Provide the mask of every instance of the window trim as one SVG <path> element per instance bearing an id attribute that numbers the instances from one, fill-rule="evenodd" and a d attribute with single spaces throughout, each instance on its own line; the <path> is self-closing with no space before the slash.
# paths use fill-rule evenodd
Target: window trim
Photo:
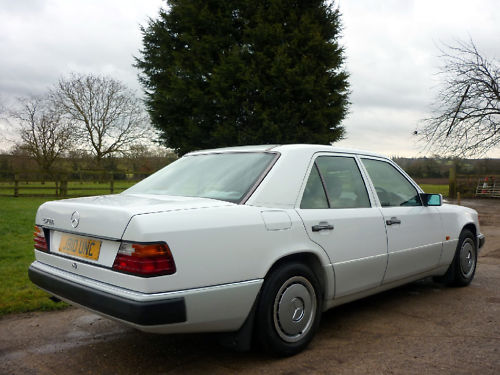
<path id="1" fill-rule="evenodd" d="M 266 177 L 277 162 L 281 155 L 281 152 L 271 151 L 265 151 L 261 153 L 274 154 L 274 157 L 256 180 L 255 182 L 248 190 L 243 196 L 241 200 L 236 204 L 241 205 L 245 205 L 246 203 L 251 197 L 258 188 L 262 182 Z M 229 153 L 235 153 L 234 151 Z"/>
<path id="2" fill-rule="evenodd" d="M 320 178 L 320 179 L 323 189 L 327 202 L 328 208 L 329 209 L 333 208 L 331 206 L 330 199 L 323 176 L 316 162 L 319 157 L 321 157 L 322 156 L 318 156 L 314 161 L 314 166 Z M 310 172 L 308 177 L 309 179 L 310 174 Z"/>

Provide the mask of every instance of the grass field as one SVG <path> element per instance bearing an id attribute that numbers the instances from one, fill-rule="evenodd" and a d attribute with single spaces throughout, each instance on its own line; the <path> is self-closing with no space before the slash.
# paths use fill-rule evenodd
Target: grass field
<path id="1" fill-rule="evenodd" d="M 55 198 L 31 197 L 0 197 L 0 316 L 9 313 L 60 309 L 68 305 L 61 303 L 55 303 L 48 299 L 49 295 L 32 284 L 27 275 L 28 266 L 34 260 L 33 239 L 33 227 L 37 208 L 44 202 Z M 68 182 L 68 188 L 79 189 L 67 191 L 71 195 L 90 195 L 109 194 L 109 183 L 90 183 Z M 21 194 L 55 194 L 55 183 L 49 181 L 44 184 L 34 182 L 27 184 L 23 183 L 19 184 Z M 119 192 L 133 185 L 136 182 L 124 181 L 115 181 L 115 192 Z M 52 189 L 21 189 L 24 187 L 48 187 Z M 0 188 L 0 195 L 11 192 Z M 7 187 L 7 183 L 0 183 L 0 187 Z"/>
<path id="2" fill-rule="evenodd" d="M 449 186 L 447 185 L 441 185 L 423 184 L 418 185 L 427 193 L 437 194 L 441 194 L 445 197 L 447 197 L 449 192 Z"/>
<path id="3" fill-rule="evenodd" d="M 48 294 L 34 286 L 28 279 L 27 270 L 30 263 L 34 260 L 33 241 L 33 228 L 36 211 L 39 205 L 48 200 L 41 198 L 18 198 L 0 197 L 0 316 L 12 312 L 22 312 L 38 310 L 51 310 L 65 307 L 63 303 L 56 304 L 48 299 Z"/>

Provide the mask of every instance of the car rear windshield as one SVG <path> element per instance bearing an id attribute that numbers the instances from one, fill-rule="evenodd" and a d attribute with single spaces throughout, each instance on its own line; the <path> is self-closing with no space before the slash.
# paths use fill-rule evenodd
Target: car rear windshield
<path id="1" fill-rule="evenodd" d="M 151 194 L 209 198 L 237 203 L 241 201 L 257 182 L 277 155 L 275 153 L 255 152 L 236 152 L 232 153 L 222 153 L 189 155 L 179 159 L 123 192 L 125 194 Z"/>

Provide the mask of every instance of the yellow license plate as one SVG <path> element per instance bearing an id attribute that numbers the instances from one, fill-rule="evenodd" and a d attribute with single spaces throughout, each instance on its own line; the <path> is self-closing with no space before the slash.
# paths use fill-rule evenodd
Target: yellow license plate
<path id="1" fill-rule="evenodd" d="M 80 237 L 72 235 L 67 235 L 63 234 L 61 240 L 59 248 L 59 252 L 83 258 L 95 260 L 99 259 L 99 254 L 101 245 L 101 241 L 89 238 Z"/>

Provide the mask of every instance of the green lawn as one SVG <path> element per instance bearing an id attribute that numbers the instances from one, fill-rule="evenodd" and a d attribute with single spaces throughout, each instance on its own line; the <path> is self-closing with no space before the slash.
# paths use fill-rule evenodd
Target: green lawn
<path id="1" fill-rule="evenodd" d="M 34 260 L 33 239 L 33 228 L 36 211 L 39 205 L 48 200 L 41 198 L 18 198 L 0 197 L 0 316 L 12 312 L 23 312 L 37 310 L 51 310 L 65 307 L 66 305 L 62 303 L 57 304 L 48 299 L 48 294 L 34 286 L 28 279 L 27 270 L 30 263 Z"/>
<path id="2" fill-rule="evenodd" d="M 33 227 L 37 209 L 42 203 L 55 198 L 31 197 L 0 197 L 0 316 L 8 313 L 41 310 L 51 310 L 63 308 L 68 305 L 61 303 L 55 303 L 48 299 L 49 295 L 32 284 L 26 274 L 30 263 L 34 261 L 33 238 Z M 109 183 L 100 184 L 96 183 L 69 183 L 68 187 L 78 188 L 80 190 L 68 192 L 69 194 L 94 195 L 109 194 Z M 135 182 L 120 181 L 114 183 L 118 193 Z M 26 186 L 55 187 L 54 183 L 45 183 L 47 184 L 31 183 Z M 33 191 L 25 190 L 19 192 L 33 194 Z M 45 194 L 53 194 L 55 190 L 47 190 Z M 6 190 L 0 190 L 0 194 L 5 194 Z M 5 183 L 0 183 L 0 186 L 5 186 Z"/>
<path id="3" fill-rule="evenodd" d="M 427 193 L 437 194 L 441 194 L 445 197 L 447 197 L 449 192 L 449 187 L 447 184 L 443 185 L 423 184 L 419 184 L 420 187 Z"/>

